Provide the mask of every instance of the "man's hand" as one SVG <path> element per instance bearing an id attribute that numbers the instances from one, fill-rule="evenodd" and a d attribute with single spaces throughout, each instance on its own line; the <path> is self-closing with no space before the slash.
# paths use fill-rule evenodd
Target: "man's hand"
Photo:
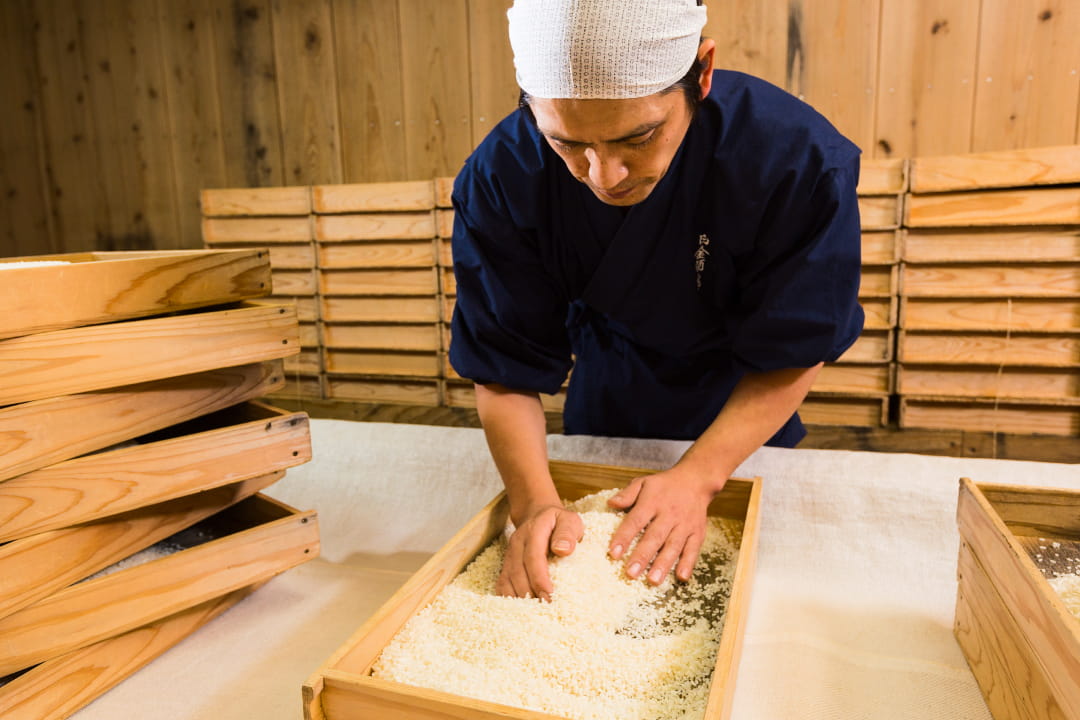
<path id="1" fill-rule="evenodd" d="M 707 508 L 714 495 L 723 488 L 682 470 L 677 466 L 664 472 L 637 478 L 607 502 L 612 508 L 629 511 L 612 538 L 609 548 L 610 556 L 617 560 L 623 557 L 634 538 L 644 529 L 644 533 L 626 561 L 626 570 L 629 577 L 636 578 L 649 567 L 648 581 L 657 586 L 663 581 L 675 565 L 678 580 L 689 581 L 704 540 L 707 523 Z"/>
<path id="2" fill-rule="evenodd" d="M 524 597 L 529 595 L 548 601 L 553 588 L 548 569 L 548 552 L 560 556 L 570 555 L 583 536 L 584 527 L 579 515 L 559 505 L 544 505 L 530 512 L 510 537 L 499 577 L 496 584 L 496 592 L 501 595 Z"/>

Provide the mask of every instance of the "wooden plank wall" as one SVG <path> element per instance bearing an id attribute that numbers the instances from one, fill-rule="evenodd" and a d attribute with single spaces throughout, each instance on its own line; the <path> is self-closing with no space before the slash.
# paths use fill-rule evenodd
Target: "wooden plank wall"
<path id="1" fill-rule="evenodd" d="M 516 90 L 503 13 L 512 0 L 6 0 L 0 4 L 0 105 L 8 111 L 0 128 L 0 256 L 95 249 L 200 247 L 198 189 L 422 180 L 454 174 L 473 146 L 516 104 Z M 898 158 L 1080 143 L 1080 4 L 1073 0 L 711 0 L 707 35 L 717 40 L 719 66 L 753 73 L 784 87 L 818 108 L 874 158 Z"/>

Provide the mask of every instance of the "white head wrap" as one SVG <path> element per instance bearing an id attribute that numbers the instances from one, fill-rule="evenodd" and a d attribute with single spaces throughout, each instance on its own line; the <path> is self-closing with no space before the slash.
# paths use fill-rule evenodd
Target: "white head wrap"
<path id="1" fill-rule="evenodd" d="M 706 21 L 706 9 L 694 0 L 517 0 L 508 11 L 509 31 L 519 86 L 530 95 L 541 98 L 633 98 L 647 96 L 668 88 L 686 74 L 696 58 L 701 33 Z"/>

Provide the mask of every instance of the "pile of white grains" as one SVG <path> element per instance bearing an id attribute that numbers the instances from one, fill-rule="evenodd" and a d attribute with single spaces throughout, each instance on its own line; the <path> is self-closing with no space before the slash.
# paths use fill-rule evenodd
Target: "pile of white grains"
<path id="1" fill-rule="evenodd" d="M 568 506 L 580 513 L 585 527 L 584 538 L 570 557 L 551 559 L 550 568 L 554 591 L 550 602 L 497 596 L 494 590 L 506 544 L 502 536 L 487 548 L 425 608 L 408 622 L 385 649 L 373 668 L 375 677 L 578 720 L 689 720 L 703 717 L 737 556 L 741 522 L 712 518 L 694 577 L 687 583 L 675 583 L 671 576 L 658 587 L 647 583 L 644 572 L 636 581 L 626 577 L 623 563 L 607 557 L 609 541 L 624 514 L 607 508 L 606 500 L 615 490 L 593 494 Z"/>
<path id="2" fill-rule="evenodd" d="M 1080 618 L 1080 575 L 1070 574 L 1060 575 L 1048 581 L 1055 591 L 1060 596 L 1066 607 L 1073 616 Z"/>

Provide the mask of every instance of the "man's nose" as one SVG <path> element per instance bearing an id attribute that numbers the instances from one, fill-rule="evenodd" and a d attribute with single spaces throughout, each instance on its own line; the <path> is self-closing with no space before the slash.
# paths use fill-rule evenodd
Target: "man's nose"
<path id="1" fill-rule="evenodd" d="M 627 177 L 628 171 L 625 165 L 617 154 L 589 147 L 584 153 L 589 164 L 589 178 L 592 185 L 603 190 L 613 189 Z"/>

